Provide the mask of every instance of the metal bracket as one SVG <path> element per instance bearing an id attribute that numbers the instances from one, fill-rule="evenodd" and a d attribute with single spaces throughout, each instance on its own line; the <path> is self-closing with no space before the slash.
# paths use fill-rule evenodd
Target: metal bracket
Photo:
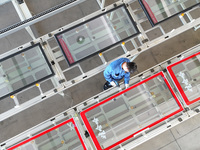
<path id="1" fill-rule="evenodd" d="M 197 31 L 200 27 L 200 25 L 198 25 L 194 27 L 194 31 Z"/>

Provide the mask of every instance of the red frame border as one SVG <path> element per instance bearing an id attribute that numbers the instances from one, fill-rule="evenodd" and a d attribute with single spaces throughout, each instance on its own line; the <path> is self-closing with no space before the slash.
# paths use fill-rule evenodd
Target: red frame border
<path id="1" fill-rule="evenodd" d="M 196 53 L 179 61 L 173 64 L 168 66 L 167 69 L 171 77 L 179 91 L 183 99 L 187 105 L 189 105 L 199 100 L 200 100 L 200 97 L 195 99 L 191 101 L 189 101 L 186 95 L 177 79 L 172 69 L 172 67 L 173 67 L 181 63 L 194 57 L 200 54 L 200 52 Z"/>
<path id="2" fill-rule="evenodd" d="M 73 118 L 70 119 L 59 124 L 55 126 L 40 133 L 20 143 L 12 147 L 7 149 L 8 150 L 12 150 L 19 147 L 20 146 L 21 146 L 39 137 L 52 131 L 70 122 L 72 122 L 76 131 L 77 134 L 84 149 L 85 150 L 87 150 L 85 145 L 82 139 L 77 127 Z"/>
<path id="3" fill-rule="evenodd" d="M 68 59 L 70 63 L 70 64 L 74 63 L 74 60 L 72 55 L 66 44 L 62 38 L 58 38 L 59 41 L 62 47 L 64 52 Z"/>
<path id="4" fill-rule="evenodd" d="M 158 23 L 158 22 L 153 12 L 150 7 L 146 1 L 147 0 L 142 0 L 142 2 L 144 5 L 146 9 L 149 14 L 149 15 L 152 20 L 154 24 Z"/>
<path id="5" fill-rule="evenodd" d="M 172 89 L 169 83 L 165 77 L 163 72 L 160 72 L 156 74 L 134 85 L 108 98 L 103 101 L 99 102 L 98 104 L 94 105 L 91 107 L 81 112 L 80 114 L 83 121 L 86 126 L 87 129 L 90 134 L 93 141 L 95 145 L 98 150 L 103 150 L 101 147 L 89 123 L 89 122 L 86 117 L 85 113 L 86 113 L 91 110 L 100 105 L 105 103 L 122 94 L 144 83 L 160 75 L 162 76 L 165 82 L 173 96 L 177 103 L 180 108 L 180 109 L 170 114 L 155 122 L 146 127 L 145 127 L 123 139 L 108 147 L 104 149 L 104 150 L 108 150 L 122 143 L 131 138 L 135 135 L 144 130 L 148 128 L 150 128 L 157 124 L 174 115 L 182 111 L 183 109 L 183 108 L 175 94 Z"/>

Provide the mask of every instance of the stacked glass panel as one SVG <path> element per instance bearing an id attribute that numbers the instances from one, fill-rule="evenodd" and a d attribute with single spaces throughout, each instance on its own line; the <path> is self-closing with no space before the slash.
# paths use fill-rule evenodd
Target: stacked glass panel
<path id="1" fill-rule="evenodd" d="M 70 119 L 43 132 L 16 145 L 8 149 L 9 150 L 86 150 L 86 148 L 80 134 L 76 125 L 72 117 L 71 119 Z"/>
<path id="2" fill-rule="evenodd" d="M 49 62 L 48 61 L 44 52 L 40 44 L 36 44 L 34 45 L 9 56 L 4 58 L 0 60 L 0 98 L 3 98 L 9 95 L 13 94 L 22 90 L 33 84 L 43 80 L 53 75 L 54 75 L 54 73 Z"/>
<path id="3" fill-rule="evenodd" d="M 129 88 L 85 110 L 81 112 L 81 116 L 98 150 L 103 149 L 107 150 L 111 149 L 120 144 L 133 137 L 142 131 L 150 128 L 170 117 L 183 110 L 181 105 L 168 82 L 162 72 L 157 74 L 136 84 Z"/>
<path id="4" fill-rule="evenodd" d="M 67 61 L 68 61 L 69 65 L 71 65 L 79 61 L 99 52 L 101 52 L 123 41 L 138 34 L 139 32 L 127 9 L 124 4 L 122 5 L 93 18 L 75 26 L 62 32 L 55 35 L 56 39 L 60 46 Z"/>
<path id="5" fill-rule="evenodd" d="M 150 22 L 153 26 L 175 15 L 186 11 L 194 7 L 195 6 L 200 4 L 200 0 L 139 0 L 139 1 L 147 16 Z"/>
<path id="6" fill-rule="evenodd" d="M 182 60 L 167 67 L 168 72 L 169 70 L 170 75 L 172 78 L 180 93 L 187 105 L 189 105 L 200 100 L 200 52 L 197 53 L 186 58 Z"/>

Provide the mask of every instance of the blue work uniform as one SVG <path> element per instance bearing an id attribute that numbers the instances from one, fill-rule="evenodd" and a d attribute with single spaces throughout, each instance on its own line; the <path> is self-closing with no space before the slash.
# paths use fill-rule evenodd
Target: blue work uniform
<path id="1" fill-rule="evenodd" d="M 129 84 L 130 77 L 130 73 L 129 72 L 125 72 L 122 68 L 122 64 L 125 62 L 130 62 L 130 60 L 126 58 L 121 58 L 119 59 L 118 59 L 109 64 L 104 71 L 104 76 L 106 80 L 110 83 L 112 81 L 118 81 L 122 79 L 123 78 L 124 78 L 124 82 L 125 84 Z"/>

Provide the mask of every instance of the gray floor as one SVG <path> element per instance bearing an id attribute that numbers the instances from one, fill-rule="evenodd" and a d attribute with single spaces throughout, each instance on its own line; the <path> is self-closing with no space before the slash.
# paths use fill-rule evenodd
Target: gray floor
<path id="1" fill-rule="evenodd" d="M 58 94 L 48 99 L 1 122 L 0 123 L 0 143 L 32 127 L 81 102 L 101 92 L 102 92 L 102 87 L 105 81 L 102 72 L 93 77 L 82 82 L 64 91 L 65 95 L 64 97 Z M 200 127 L 199 123 L 200 119 L 200 115 L 198 115 L 173 128 L 133 149 L 136 150 L 199 150 L 200 148 Z M 200 43 L 200 29 L 196 31 L 192 29 L 179 35 L 140 54 L 135 60 L 138 65 L 138 70 L 135 75 L 148 69 L 163 61 L 188 49 Z M 35 36 L 39 37 L 65 25 L 77 20 L 100 9 L 96 1 L 97 0 L 87 0 L 84 2 L 59 14 L 37 23 L 31 26 Z M 25 29 L 0 39 L 0 54 L 3 54 L 32 40 Z M 14 11 L 11 2 L 0 6 L 0 20 L 2 20 L 0 26 L 1 29 L 14 23 L 19 21 L 19 19 Z M 33 15 L 41 12 L 63 2 L 64 0 L 55 1 L 53 0 L 25 0 L 32 14 Z M 20 103 L 21 104 L 40 94 L 36 86 L 29 89 L 16 95 Z M 81 62 L 81 66 L 84 72 L 86 72 L 102 64 L 98 56 L 94 56 Z M 104 53 L 104 56 L 107 61 L 111 60 L 123 54 L 122 48 L 119 46 L 108 51 Z M 14 103 L 11 98 L 8 97 L 0 101 L 0 114 L 14 107 Z M 180 21 L 176 17 L 162 24 L 163 27 L 166 33 L 172 28 L 176 28 L 180 25 Z M 81 74 L 80 70 L 77 68 L 72 69 L 74 70 L 66 71 L 64 74 L 68 80 L 69 80 Z M 41 87 L 44 92 L 54 87 L 51 80 L 47 80 L 41 84 Z M 150 41 L 156 37 L 159 36 L 159 31 L 155 31 L 149 35 Z M 64 70 L 69 67 L 65 61 L 59 62 L 62 70 Z M 117 0 L 107 0 L 105 5 L 110 5 Z M 129 51 L 133 48 L 129 43 L 125 43 Z M 199 17 L 200 12 L 195 12 L 194 16 Z M 145 24 L 146 29 L 150 28 L 148 23 Z M 135 5 L 131 7 L 137 7 Z M 55 42 L 53 39 L 52 43 Z"/>
<path id="2" fill-rule="evenodd" d="M 133 149 L 134 150 L 144 150 L 148 149 L 153 150 L 199 150 L 200 148 L 199 140 L 200 132 L 200 127 L 199 123 L 200 115 L 198 115 L 194 117 L 167 131 L 152 139 Z"/>

